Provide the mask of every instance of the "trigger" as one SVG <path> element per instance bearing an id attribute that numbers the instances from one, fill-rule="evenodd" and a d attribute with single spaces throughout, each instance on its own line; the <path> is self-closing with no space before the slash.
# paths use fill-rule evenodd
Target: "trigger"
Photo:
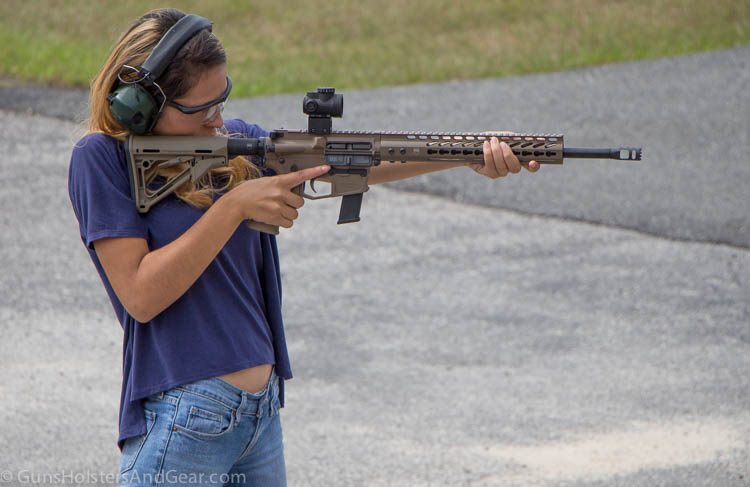
<path id="1" fill-rule="evenodd" d="M 313 178 L 315 179 L 310 180 L 310 187 L 312 190 L 314 194 L 310 194 L 305 191 L 302 195 L 304 197 L 311 200 L 323 199 L 332 197 L 333 196 L 329 194 L 327 195 L 318 195 L 316 190 L 314 186 L 314 184 L 317 178 Z"/>

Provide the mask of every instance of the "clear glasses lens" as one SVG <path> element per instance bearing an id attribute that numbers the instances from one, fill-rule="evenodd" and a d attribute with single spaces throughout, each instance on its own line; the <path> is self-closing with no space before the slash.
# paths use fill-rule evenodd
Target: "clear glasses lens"
<path id="1" fill-rule="evenodd" d="M 210 107 L 206 109 L 206 113 L 203 119 L 203 123 L 209 123 L 215 120 L 224 110 L 226 102 L 221 102 L 217 104 Z"/>

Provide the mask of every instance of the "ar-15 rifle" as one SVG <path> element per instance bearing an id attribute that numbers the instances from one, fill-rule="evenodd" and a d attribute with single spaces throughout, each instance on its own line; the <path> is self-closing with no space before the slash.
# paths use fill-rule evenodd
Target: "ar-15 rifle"
<path id="1" fill-rule="evenodd" d="M 263 168 L 282 174 L 326 164 L 331 168 L 325 177 L 331 184 L 331 193 L 324 196 L 306 193 L 304 183 L 293 190 L 308 200 L 343 196 L 338 224 L 358 222 L 363 194 L 369 189 L 367 182 L 370 169 L 383 163 L 411 162 L 483 163 L 483 141 L 493 136 L 508 144 L 522 164 L 535 160 L 541 164 L 562 164 L 564 158 L 589 158 L 641 161 L 641 148 L 609 148 L 601 149 L 564 147 L 562 135 L 487 133 L 447 133 L 332 131 L 331 117 L 341 117 L 343 113 L 343 95 L 335 93 L 334 88 L 319 88 L 317 92 L 308 92 L 303 102 L 303 112 L 308 115 L 308 130 L 273 130 L 268 137 L 251 138 L 163 136 L 129 136 L 125 141 L 132 195 L 138 211 L 144 213 L 187 181 L 197 182 L 213 168 L 228 165 L 229 160 L 239 155 L 260 156 Z M 152 176 L 157 168 L 183 164 L 184 170 L 155 189 Z M 278 235 L 278 226 L 250 221 L 250 228 Z M 313 179 L 311 186 L 315 192 Z"/>

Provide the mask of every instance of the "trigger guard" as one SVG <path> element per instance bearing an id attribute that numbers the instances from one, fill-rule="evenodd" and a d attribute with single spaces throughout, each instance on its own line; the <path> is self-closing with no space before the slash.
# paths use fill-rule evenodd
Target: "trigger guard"
<path id="1" fill-rule="evenodd" d="M 323 195 L 325 196 L 312 195 L 306 192 L 305 192 L 301 195 L 305 198 L 311 200 L 316 200 L 330 198 L 334 196 L 332 195 Z"/>
<path id="2" fill-rule="evenodd" d="M 323 196 L 317 194 L 317 192 L 314 187 L 314 183 L 319 178 L 314 178 L 309 181 L 310 183 L 310 187 L 315 194 L 315 195 L 310 194 L 305 191 L 304 190 L 302 196 L 305 198 L 312 200 L 324 199 L 333 197 L 333 194 L 321 195 Z"/>

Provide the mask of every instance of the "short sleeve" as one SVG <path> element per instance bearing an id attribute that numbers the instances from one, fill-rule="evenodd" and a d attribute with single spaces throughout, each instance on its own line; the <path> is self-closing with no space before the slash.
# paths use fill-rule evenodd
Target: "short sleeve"
<path id="1" fill-rule="evenodd" d="M 93 133 L 85 136 L 75 145 L 71 157 L 68 186 L 70 198 L 79 223 L 81 237 L 86 246 L 93 250 L 93 242 L 102 238 L 121 237 L 137 237 L 148 238 L 148 226 L 137 210 L 131 194 L 126 159 L 118 141 L 102 133 Z"/>
<path id="2" fill-rule="evenodd" d="M 255 138 L 256 137 L 267 137 L 269 133 L 256 124 L 249 124 L 239 119 L 232 119 L 230 120 L 225 120 L 225 128 L 229 136 L 237 134 L 243 137 Z"/>

